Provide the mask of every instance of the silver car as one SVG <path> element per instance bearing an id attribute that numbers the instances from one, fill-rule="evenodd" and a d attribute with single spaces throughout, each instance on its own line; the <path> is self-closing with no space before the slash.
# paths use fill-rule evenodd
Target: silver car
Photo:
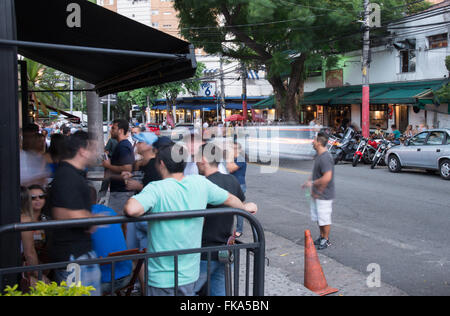
<path id="1" fill-rule="evenodd" d="M 450 180 L 450 129 L 433 129 L 418 134 L 406 141 L 404 145 L 394 147 L 387 152 L 386 157 L 386 163 L 390 171 L 395 173 L 400 172 L 402 168 L 417 168 L 426 170 L 430 172 L 439 171 L 441 176 L 446 180 Z"/>

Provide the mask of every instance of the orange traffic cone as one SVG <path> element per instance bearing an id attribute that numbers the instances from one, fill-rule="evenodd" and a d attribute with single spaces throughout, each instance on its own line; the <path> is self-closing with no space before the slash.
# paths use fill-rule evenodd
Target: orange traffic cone
<path id="1" fill-rule="evenodd" d="M 338 289 L 335 289 L 328 286 L 327 282 L 316 251 L 313 240 L 311 236 L 311 233 L 308 229 L 305 233 L 305 261 L 304 282 L 304 286 L 320 296 L 324 296 L 338 292 Z"/>

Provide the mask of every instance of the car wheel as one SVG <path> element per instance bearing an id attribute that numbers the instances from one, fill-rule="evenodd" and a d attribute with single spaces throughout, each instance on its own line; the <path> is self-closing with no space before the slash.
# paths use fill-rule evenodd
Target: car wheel
<path id="1" fill-rule="evenodd" d="M 450 180 L 450 160 L 445 160 L 440 163 L 440 174 L 442 178 L 446 180 Z"/>
<path id="2" fill-rule="evenodd" d="M 399 160 L 395 155 L 391 155 L 389 158 L 389 166 L 388 166 L 390 171 L 394 173 L 397 173 L 401 171 L 401 165 Z"/>

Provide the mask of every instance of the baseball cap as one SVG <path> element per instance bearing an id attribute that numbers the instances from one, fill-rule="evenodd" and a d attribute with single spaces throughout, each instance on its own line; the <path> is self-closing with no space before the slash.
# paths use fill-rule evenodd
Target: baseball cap
<path id="1" fill-rule="evenodd" d="M 153 144 L 153 146 L 154 148 L 159 149 L 166 146 L 170 146 L 175 144 L 169 137 L 165 136 L 161 137 Z"/>
<path id="2" fill-rule="evenodd" d="M 158 137 L 153 133 L 145 132 L 147 133 L 142 133 L 133 135 L 133 139 L 139 143 L 145 143 L 148 145 L 149 145 L 153 146 L 154 144 L 158 139 Z"/>

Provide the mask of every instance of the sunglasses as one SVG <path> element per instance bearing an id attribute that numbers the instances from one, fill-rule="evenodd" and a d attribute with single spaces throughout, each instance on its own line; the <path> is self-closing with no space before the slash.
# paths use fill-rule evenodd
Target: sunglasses
<path id="1" fill-rule="evenodd" d="M 46 195 L 44 194 L 40 194 L 42 195 L 32 195 L 31 198 L 34 202 L 35 201 L 39 199 L 41 199 L 41 200 L 46 198 Z"/>

